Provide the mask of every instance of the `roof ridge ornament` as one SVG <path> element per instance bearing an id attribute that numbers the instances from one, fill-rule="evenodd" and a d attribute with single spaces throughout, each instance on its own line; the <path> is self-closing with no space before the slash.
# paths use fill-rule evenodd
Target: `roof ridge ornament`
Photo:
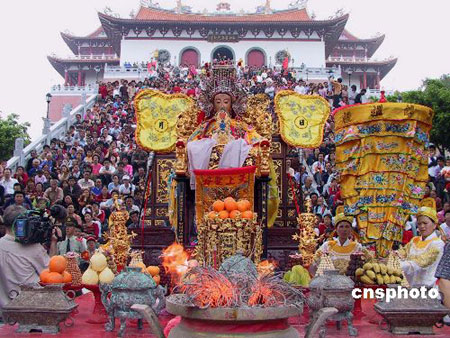
<path id="1" fill-rule="evenodd" d="M 289 5 L 289 9 L 305 9 L 307 6 L 308 0 L 298 0 L 291 2 Z"/>
<path id="2" fill-rule="evenodd" d="M 153 8 L 160 8 L 160 6 L 158 2 L 154 3 L 153 0 L 141 0 L 140 4 L 141 4 L 142 7 Z"/>
<path id="3" fill-rule="evenodd" d="M 271 14 L 273 11 L 271 7 L 271 0 L 266 0 L 265 9 L 265 14 Z"/>

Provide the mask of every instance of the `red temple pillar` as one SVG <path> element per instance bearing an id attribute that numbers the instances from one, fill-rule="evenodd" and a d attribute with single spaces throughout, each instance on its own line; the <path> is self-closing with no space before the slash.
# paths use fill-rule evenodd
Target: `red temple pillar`
<path id="1" fill-rule="evenodd" d="M 68 86 L 69 84 L 69 73 L 67 69 L 65 69 L 65 84 L 63 85 Z"/>
<path id="2" fill-rule="evenodd" d="M 80 86 L 82 85 L 82 74 L 81 70 L 78 70 L 78 74 L 77 85 Z"/>
<path id="3" fill-rule="evenodd" d="M 366 89 L 367 89 L 367 73 L 365 70 L 363 73 L 363 88 Z"/>

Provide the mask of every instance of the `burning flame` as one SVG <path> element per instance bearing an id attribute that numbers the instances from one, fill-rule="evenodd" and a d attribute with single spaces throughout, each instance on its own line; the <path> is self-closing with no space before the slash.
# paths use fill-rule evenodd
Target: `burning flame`
<path id="1" fill-rule="evenodd" d="M 190 298 L 195 305 L 201 308 L 205 308 L 210 307 L 214 308 L 219 307 L 230 307 L 234 305 L 238 302 L 238 289 L 234 284 L 218 271 L 211 268 L 193 268 L 185 278 L 183 287 L 180 290 Z"/>
<path id="2" fill-rule="evenodd" d="M 282 291 L 278 290 L 278 286 L 277 283 L 270 279 L 271 277 L 261 277 L 252 284 L 250 296 L 248 300 L 248 306 L 262 306 L 266 307 L 277 306 L 282 303 L 282 300 L 284 296 Z"/>
<path id="3" fill-rule="evenodd" d="M 257 269 L 259 276 L 273 275 L 274 272 L 277 266 L 277 263 L 273 260 L 264 260 L 257 265 Z"/>
<path id="4" fill-rule="evenodd" d="M 162 264 L 165 270 L 165 272 L 171 275 L 173 285 L 174 284 L 178 284 L 181 280 L 188 270 L 188 260 L 189 256 L 182 245 L 177 243 L 174 243 L 162 251 L 161 259 L 162 257 Z"/>

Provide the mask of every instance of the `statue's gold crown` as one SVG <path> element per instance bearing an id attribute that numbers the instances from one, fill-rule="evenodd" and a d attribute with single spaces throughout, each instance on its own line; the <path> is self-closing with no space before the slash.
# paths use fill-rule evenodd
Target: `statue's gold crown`
<path id="1" fill-rule="evenodd" d="M 206 84 L 206 90 L 207 90 L 209 99 L 212 101 L 216 95 L 220 93 L 224 93 L 230 95 L 234 101 L 236 97 L 236 92 L 239 90 L 236 86 L 236 69 L 234 63 L 231 61 L 216 61 L 212 64 L 211 71 L 207 71 Z"/>
<path id="2" fill-rule="evenodd" d="M 232 100 L 233 109 L 238 116 L 245 110 L 245 93 L 238 81 L 236 67 L 232 60 L 223 60 L 219 61 L 215 61 L 211 64 L 205 64 L 206 72 L 203 82 L 203 92 L 200 98 L 200 103 L 207 114 L 212 111 L 214 97 L 218 94 L 228 94 Z"/>

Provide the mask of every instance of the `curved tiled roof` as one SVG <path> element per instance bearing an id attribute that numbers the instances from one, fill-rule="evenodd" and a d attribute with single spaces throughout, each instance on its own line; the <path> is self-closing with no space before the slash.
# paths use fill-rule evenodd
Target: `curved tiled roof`
<path id="1" fill-rule="evenodd" d="M 361 39 L 350 33 L 348 30 L 344 29 L 339 39 L 339 43 L 345 43 L 350 44 L 354 43 L 367 44 L 368 57 L 372 57 L 373 55 L 383 42 L 385 38 L 385 35 L 381 35 L 373 38 L 365 39 Z"/>
<path id="2" fill-rule="evenodd" d="M 99 26 L 94 32 L 85 36 L 76 36 L 68 33 L 60 32 L 61 36 L 68 46 L 72 51 L 74 54 L 78 54 L 78 47 L 76 43 L 76 41 L 80 41 L 80 40 L 84 41 L 89 40 L 108 40 L 110 39 L 106 36 L 100 36 L 104 31 L 103 26 Z"/>
<path id="3" fill-rule="evenodd" d="M 50 63 L 59 74 L 64 77 L 65 70 L 65 66 L 74 64 L 83 65 L 91 64 L 94 65 L 104 65 L 105 63 L 117 65 L 121 62 L 119 58 L 113 58 L 105 60 L 106 59 L 78 59 L 66 58 L 62 58 L 55 56 L 50 56 L 50 55 L 46 57 Z"/>
<path id="4" fill-rule="evenodd" d="M 191 14 L 183 13 L 179 14 L 169 10 L 142 7 L 142 5 L 134 20 L 139 21 L 150 21 L 157 20 L 155 21 L 194 22 L 263 22 L 286 21 L 290 22 L 295 21 L 312 21 L 307 12 L 306 9 L 299 9 L 279 11 L 269 14 L 252 14 L 238 15 L 228 14 L 220 15 L 222 14 L 213 15 Z"/>
<path id="5" fill-rule="evenodd" d="M 396 64 L 398 60 L 397 58 L 394 58 L 381 61 L 369 61 L 371 60 L 365 61 L 327 61 L 326 64 L 329 68 L 337 65 L 344 66 L 351 66 L 352 68 L 357 67 L 380 67 L 380 75 L 382 80 L 390 71 Z"/>

